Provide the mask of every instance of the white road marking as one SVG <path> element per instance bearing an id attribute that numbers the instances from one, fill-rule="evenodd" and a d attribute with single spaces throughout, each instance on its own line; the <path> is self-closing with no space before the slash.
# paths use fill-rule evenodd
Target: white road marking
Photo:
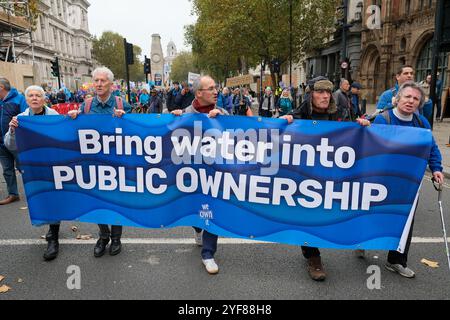
<path id="1" fill-rule="evenodd" d="M 144 239 L 121 239 L 122 244 L 135 245 L 194 245 L 195 243 L 194 239 L 188 238 L 175 238 L 171 239 L 165 238 L 146 238 Z M 46 244 L 46 240 L 30 239 L 5 239 L 0 241 L 0 246 L 21 246 L 42 245 Z M 278 245 L 275 243 L 241 239 L 219 238 L 219 244 L 226 245 L 243 245 L 267 244 Z M 444 243 L 443 237 L 439 238 L 440 237 L 413 237 L 412 243 L 419 244 L 437 244 Z M 96 240 L 88 240 L 64 239 L 60 239 L 58 243 L 66 245 L 91 245 L 96 243 Z M 450 243 L 450 238 L 448 240 Z"/>

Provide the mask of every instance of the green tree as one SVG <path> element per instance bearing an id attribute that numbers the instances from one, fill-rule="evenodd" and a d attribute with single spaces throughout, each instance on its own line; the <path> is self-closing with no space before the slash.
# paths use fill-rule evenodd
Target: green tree
<path id="1" fill-rule="evenodd" d="M 93 56 L 99 63 L 111 69 L 117 79 L 126 79 L 124 43 L 123 38 L 120 34 L 111 31 L 107 31 L 102 34 L 100 38 L 93 37 Z M 143 68 L 143 64 L 140 60 L 139 57 L 142 51 L 140 47 L 133 45 L 134 57 L 134 64 L 129 66 L 130 74 L 130 81 L 140 81 L 144 80 Z"/>
<path id="2" fill-rule="evenodd" d="M 193 0 L 193 11 L 198 17 L 196 24 L 186 27 L 185 35 L 186 41 L 191 46 L 198 65 L 203 70 L 218 74 L 222 70 L 223 75 L 227 77 L 237 73 L 244 73 L 248 67 L 254 67 L 263 61 L 267 63 L 274 77 L 273 62 L 277 58 L 282 64 L 289 60 L 290 43 L 289 34 L 289 8 L 290 0 L 244 0 L 240 1 L 228 0 Z M 339 0 L 305 0 L 299 1 L 293 0 L 293 37 L 292 42 L 294 62 L 300 60 L 302 55 L 321 46 L 333 32 L 336 10 Z"/>
<path id="3" fill-rule="evenodd" d="M 197 73 L 200 71 L 195 64 L 193 56 L 191 52 L 181 52 L 175 59 L 172 64 L 171 72 L 170 76 L 173 81 L 177 81 L 181 83 L 183 81 L 188 81 L 188 73 L 191 72 Z"/>

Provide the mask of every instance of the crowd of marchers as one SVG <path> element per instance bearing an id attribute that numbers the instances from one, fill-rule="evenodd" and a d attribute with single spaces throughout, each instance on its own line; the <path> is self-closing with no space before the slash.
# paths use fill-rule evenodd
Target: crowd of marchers
<path id="1" fill-rule="evenodd" d="M 82 102 L 79 109 L 70 111 L 68 115 L 75 121 L 80 114 L 110 114 L 120 118 L 138 108 L 140 112 L 151 113 L 168 112 L 175 116 L 186 114 L 207 114 L 212 118 L 227 116 L 253 116 L 256 110 L 252 106 L 258 104 L 258 115 L 265 117 L 278 117 L 292 123 L 297 119 L 324 121 L 352 121 L 364 126 L 370 126 L 374 118 L 374 123 L 430 129 L 430 125 L 427 119 L 429 104 L 429 86 L 430 78 L 419 84 L 414 81 L 414 69 L 410 66 L 404 66 L 398 70 L 396 85 L 380 95 L 377 116 L 369 119 L 361 113 L 360 102 L 361 84 L 342 79 L 339 84 L 339 89 L 335 91 L 335 85 L 325 77 L 317 77 L 296 89 L 288 88 L 277 88 L 274 93 L 268 86 L 258 100 L 249 88 L 219 88 L 214 79 L 209 76 L 200 76 L 192 85 L 175 83 L 172 88 L 165 90 L 150 89 L 150 95 L 146 89 L 132 90 L 129 104 L 120 93 L 115 93 L 114 75 L 107 67 L 97 68 L 93 73 L 93 92 L 80 98 Z M 8 196 L 0 202 L 0 206 L 19 201 L 16 172 L 19 166 L 15 138 L 15 129 L 21 125 L 18 116 L 46 116 L 59 114 L 50 107 L 48 95 L 41 86 L 29 86 L 23 95 L 13 88 L 7 78 L 0 77 L 0 101 L 1 123 L 0 159 L 7 188 Z M 102 257 L 107 251 L 113 256 L 119 254 L 122 249 L 121 239 L 123 230 L 123 226 L 111 226 L 99 224 L 99 238 L 94 248 L 94 257 Z M 215 258 L 218 236 L 202 229 L 194 228 L 194 238 L 197 245 L 202 246 L 201 257 L 207 272 L 214 275 L 220 271 Z M 385 267 L 389 270 L 408 278 L 413 278 L 416 274 L 406 265 L 413 232 L 412 225 L 404 253 L 389 251 Z M 303 246 L 302 251 L 307 261 L 307 271 L 313 280 L 324 281 L 327 275 L 323 266 L 321 254 L 318 248 Z M 46 238 L 48 245 L 43 257 L 47 261 L 55 260 L 59 251 L 59 221 L 50 221 Z M 436 182 L 442 184 L 444 180 L 441 154 L 434 140 L 428 161 L 429 167 Z M 364 257 L 364 250 L 354 252 L 360 257 Z"/>

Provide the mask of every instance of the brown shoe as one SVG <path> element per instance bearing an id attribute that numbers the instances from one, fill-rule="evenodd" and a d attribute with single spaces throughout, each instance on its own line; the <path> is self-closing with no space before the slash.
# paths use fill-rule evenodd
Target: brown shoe
<path id="1" fill-rule="evenodd" d="M 323 267 L 320 256 L 316 256 L 318 257 L 312 257 L 308 259 L 308 272 L 311 278 L 316 281 L 324 281 L 326 278 L 326 274 Z"/>
<path id="2" fill-rule="evenodd" d="M 0 200 L 0 205 L 6 205 L 20 200 L 19 196 L 13 195 L 9 195 L 8 197 L 1 201 Z"/>

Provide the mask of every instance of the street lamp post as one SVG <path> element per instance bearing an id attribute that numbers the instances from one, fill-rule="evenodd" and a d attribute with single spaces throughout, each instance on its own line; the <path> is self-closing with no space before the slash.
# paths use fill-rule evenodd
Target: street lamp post
<path id="1" fill-rule="evenodd" d="M 440 52 L 440 49 L 442 37 L 442 27 L 444 20 L 444 0 L 438 0 L 436 4 L 436 10 L 435 31 L 433 40 L 432 59 L 432 81 L 430 87 L 430 99 L 433 103 L 431 117 L 429 120 L 432 129 L 433 130 L 435 109 L 437 97 L 436 93 L 437 75 Z"/>
<path id="2" fill-rule="evenodd" d="M 347 59 L 347 29 L 351 26 L 347 24 L 348 20 L 348 0 L 343 0 L 343 4 L 342 7 L 343 11 L 342 32 L 341 56 L 341 63 L 342 73 L 343 78 L 348 78 L 349 65 Z M 347 63 L 345 64 L 346 68 L 343 68 L 342 65 L 345 61 Z"/>
<path id="3" fill-rule="evenodd" d="M 290 32 L 289 36 L 290 48 L 290 65 L 289 69 L 290 81 L 290 87 L 292 87 L 292 71 L 293 53 L 292 42 L 294 41 L 292 40 L 293 34 L 293 1 L 291 0 L 289 0 L 290 10 Z"/>

